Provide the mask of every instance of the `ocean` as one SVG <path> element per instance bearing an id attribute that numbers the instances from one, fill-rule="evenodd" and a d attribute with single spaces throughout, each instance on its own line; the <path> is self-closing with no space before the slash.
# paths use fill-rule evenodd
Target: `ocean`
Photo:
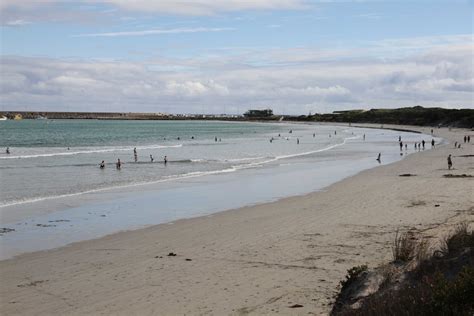
<path id="1" fill-rule="evenodd" d="M 394 162 L 415 151 L 412 143 L 432 139 L 425 135 L 393 131 L 310 124 L 199 121 L 112 121 L 90 120 L 25 120 L 0 122 L 0 175 L 0 206 L 1 224 L 5 232 L 0 235 L 1 259 L 24 252 L 58 247 L 76 241 L 98 237 L 115 232 L 171 222 L 178 219 L 211 214 L 215 212 L 269 201 L 319 190 L 350 175 L 380 165 L 375 159 L 380 151 L 382 155 L 381 164 Z M 398 144 L 399 135 L 409 146 L 400 152 Z M 119 171 L 115 164 L 118 158 L 123 163 Z M 105 161 L 105 168 L 99 168 L 100 161 Z M 4 152 L 9 146 L 10 154 Z"/>

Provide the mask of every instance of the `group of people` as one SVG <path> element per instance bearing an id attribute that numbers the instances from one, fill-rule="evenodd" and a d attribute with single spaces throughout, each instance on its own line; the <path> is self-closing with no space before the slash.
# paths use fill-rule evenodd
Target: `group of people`
<path id="1" fill-rule="evenodd" d="M 115 163 L 117 171 L 118 170 L 120 170 L 122 165 L 120 158 L 118 158 L 116 163 Z M 134 153 L 134 161 L 136 162 L 138 161 L 138 157 L 137 150 L 135 147 L 133 151 Z M 99 165 L 100 169 L 104 169 L 105 167 L 105 162 L 103 159 Z M 168 161 L 167 157 L 165 154 L 163 161 L 164 164 L 166 165 Z M 151 153 L 150 155 L 150 162 L 153 163 L 154 161 L 153 155 Z"/>
<path id="2" fill-rule="evenodd" d="M 452 155 L 450 153 L 448 157 L 447 158 L 448 168 L 450 171 L 453 165 L 452 159 Z M 463 139 L 464 141 L 464 143 L 470 143 L 470 135 L 465 135 Z M 461 147 L 461 143 L 455 142 L 454 144 L 454 148 L 456 149 L 460 149 Z"/>
<path id="3" fill-rule="evenodd" d="M 420 151 L 422 148 L 424 151 L 425 147 L 425 141 L 424 139 L 419 143 L 414 143 L 414 149 Z M 406 151 L 408 148 L 408 146 L 405 142 L 405 145 L 401 139 L 401 136 L 399 136 L 399 143 L 400 151 L 404 150 L 403 149 L 404 146 Z M 431 144 L 431 148 L 435 148 L 435 146 L 436 144 L 434 139 L 432 139 Z"/>

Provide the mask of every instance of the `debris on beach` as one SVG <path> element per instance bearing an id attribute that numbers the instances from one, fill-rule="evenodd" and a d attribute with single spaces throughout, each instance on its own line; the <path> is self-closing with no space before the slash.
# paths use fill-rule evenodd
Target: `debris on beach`
<path id="1" fill-rule="evenodd" d="M 15 229 L 9 228 L 0 228 L 0 236 L 6 233 L 12 232 L 16 230 Z"/>
<path id="2" fill-rule="evenodd" d="M 26 284 L 20 284 L 16 286 L 18 287 L 26 287 L 37 286 L 37 285 L 48 281 L 50 280 L 38 280 L 36 281 L 32 281 Z"/>
<path id="3" fill-rule="evenodd" d="M 407 177 L 416 176 L 416 174 L 413 174 L 408 173 L 404 174 L 400 174 L 399 176 L 402 177 Z"/>
<path id="4" fill-rule="evenodd" d="M 37 227 L 55 227 L 58 225 L 50 224 L 36 224 Z"/>
<path id="5" fill-rule="evenodd" d="M 300 308 L 304 306 L 300 304 L 295 304 L 288 307 L 291 308 Z"/>
<path id="6" fill-rule="evenodd" d="M 474 176 L 472 175 L 462 174 L 458 175 L 454 174 L 447 174 L 443 175 L 443 177 L 448 178 L 470 178 Z"/>
<path id="7" fill-rule="evenodd" d="M 186 258 L 185 261 L 192 261 L 192 259 L 188 258 Z"/>
<path id="8" fill-rule="evenodd" d="M 47 221 L 51 223 L 56 222 L 70 222 L 70 220 L 49 220 L 51 221 Z"/>
<path id="9" fill-rule="evenodd" d="M 170 256 L 176 256 L 176 253 L 171 252 L 167 255 Z"/>

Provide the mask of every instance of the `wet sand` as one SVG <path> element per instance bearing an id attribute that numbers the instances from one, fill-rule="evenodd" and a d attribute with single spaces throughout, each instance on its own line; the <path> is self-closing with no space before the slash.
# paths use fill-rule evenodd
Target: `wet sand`
<path id="1" fill-rule="evenodd" d="M 443 177 L 446 173 L 474 175 L 474 142 L 471 131 L 471 144 L 463 144 L 463 149 L 453 149 L 453 141 L 461 141 L 468 132 L 464 130 L 435 129 L 435 135 L 449 140 L 449 144 L 411 155 L 400 162 L 368 170 L 330 186 L 324 191 L 280 200 L 275 202 L 218 213 L 210 216 L 181 220 L 140 230 L 120 233 L 51 250 L 27 254 L 0 262 L 1 287 L 0 292 L 1 314 L 40 315 L 73 315 L 92 314 L 149 315 L 208 314 L 212 315 L 243 314 L 326 314 L 339 283 L 352 266 L 363 264 L 374 266 L 391 259 L 391 246 L 396 230 L 414 227 L 434 239 L 439 238 L 457 223 L 464 221 L 474 222 L 474 178 Z M 454 170 L 447 171 L 447 154 L 453 154 Z M 429 134 L 429 128 L 406 127 Z M 417 176 L 400 177 L 403 173 Z M 303 307 L 290 308 L 297 303 Z"/>

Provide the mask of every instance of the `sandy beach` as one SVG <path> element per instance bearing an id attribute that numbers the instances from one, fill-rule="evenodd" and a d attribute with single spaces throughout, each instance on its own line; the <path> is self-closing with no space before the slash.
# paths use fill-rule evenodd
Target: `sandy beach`
<path id="1" fill-rule="evenodd" d="M 474 223 L 474 177 L 448 178 L 443 175 L 474 175 L 474 141 L 464 145 L 462 138 L 470 132 L 466 130 L 434 129 L 435 135 L 448 140 L 449 144 L 410 155 L 402 161 L 368 170 L 330 186 L 323 191 L 284 199 L 274 202 L 218 213 L 210 216 L 181 220 L 140 230 L 118 233 L 98 239 L 76 243 L 57 249 L 26 254 L 0 262 L 1 290 L 1 315 L 71 315 L 96 314 L 111 315 L 213 315 L 274 314 L 323 315 L 328 313 L 339 283 L 344 277 L 348 269 L 356 265 L 367 264 L 371 267 L 391 260 L 391 245 L 397 229 L 404 230 L 414 228 L 436 241 L 460 222 Z M 410 127 L 402 127 L 430 134 L 430 128 Z M 453 170 L 447 169 L 447 157 L 451 153 L 453 157 Z M 461 142 L 463 149 L 454 149 L 454 141 Z M 415 176 L 400 178 L 400 174 L 411 174 Z M 296 303 L 302 307 L 292 308 Z"/>

